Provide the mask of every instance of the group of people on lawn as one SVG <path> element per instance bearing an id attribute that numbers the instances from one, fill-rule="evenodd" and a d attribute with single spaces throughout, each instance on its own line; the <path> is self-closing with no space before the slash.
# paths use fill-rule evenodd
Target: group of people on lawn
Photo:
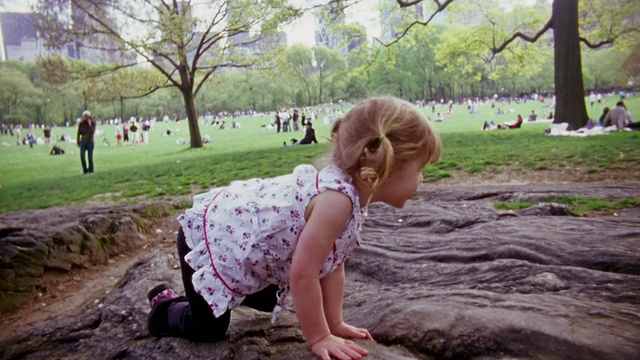
<path id="1" fill-rule="evenodd" d="M 589 119 L 586 128 L 590 129 L 597 125 L 602 127 L 608 127 L 615 126 L 617 130 L 621 131 L 625 129 L 640 129 L 640 122 L 632 122 L 631 115 L 623 101 L 619 100 L 613 109 L 605 107 L 597 123 L 593 119 Z M 492 121 L 485 121 L 481 130 L 512 129 L 517 129 L 521 127 L 524 121 L 522 116 L 518 113 L 516 121 L 511 123 L 507 122 L 500 124 L 496 124 Z M 537 120 L 537 115 L 533 109 L 528 118 L 529 123 Z M 548 119 L 553 120 L 553 113 L 550 113 Z"/>

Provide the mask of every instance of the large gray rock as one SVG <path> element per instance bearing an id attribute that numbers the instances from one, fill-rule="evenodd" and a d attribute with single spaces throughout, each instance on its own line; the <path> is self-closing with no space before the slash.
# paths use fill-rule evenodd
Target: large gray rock
<path id="1" fill-rule="evenodd" d="M 106 264 L 111 257 L 139 248 L 148 241 L 147 234 L 151 222 L 169 214 L 174 209 L 171 204 L 158 202 L 108 207 L 94 206 L 79 208 L 60 208 L 0 214 L 0 315 L 14 310 L 32 298 L 35 292 L 44 290 L 43 275 L 53 273 L 67 273 L 73 269 L 87 268 L 99 264 Z"/>
<path id="2" fill-rule="evenodd" d="M 607 198 L 640 197 L 639 184 L 615 186 L 596 184 L 560 185 L 481 187 L 429 187 L 419 192 L 419 198 L 400 210 L 384 206 L 372 206 L 363 231 L 363 244 L 348 261 L 344 311 L 346 321 L 369 329 L 378 343 L 362 342 L 370 352 L 368 359 L 640 359 L 640 208 L 636 207 L 596 217 L 571 217 L 561 205 L 544 203 L 550 196 L 566 194 Z M 145 321 L 149 309 L 145 296 L 148 289 L 163 281 L 180 288 L 180 277 L 173 248 L 163 248 L 146 255 L 124 273 L 118 283 L 106 294 L 86 303 L 74 312 L 56 314 L 25 332 L 0 336 L 0 359 L 201 359 L 301 359 L 314 357 L 305 345 L 293 313 L 283 313 L 275 327 L 269 324 L 270 315 L 243 308 L 234 311 L 228 340 L 213 344 L 196 344 L 180 339 L 148 337 Z M 519 213 L 495 210 L 491 203 L 497 200 L 531 201 L 540 205 Z"/>

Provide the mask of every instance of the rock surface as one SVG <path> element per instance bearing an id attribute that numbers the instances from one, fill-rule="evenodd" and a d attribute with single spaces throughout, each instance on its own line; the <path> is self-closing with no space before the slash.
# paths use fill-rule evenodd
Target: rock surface
<path id="1" fill-rule="evenodd" d="M 545 199 L 558 195 L 578 195 L 603 198 L 640 197 L 640 183 L 622 185 L 574 184 L 480 187 L 426 187 L 403 209 L 372 205 L 363 232 L 363 243 L 348 261 L 344 311 L 345 321 L 369 329 L 378 343 L 361 342 L 370 351 L 370 359 L 640 359 L 640 206 L 591 217 L 572 217 L 562 205 L 547 204 Z M 149 337 L 146 328 L 147 290 L 163 280 L 180 288 L 180 277 L 173 247 L 156 247 L 121 273 L 116 284 L 73 310 L 54 314 L 32 327 L 0 335 L 0 359 L 266 359 L 312 359 L 293 314 L 284 312 L 274 327 L 269 324 L 270 315 L 243 308 L 234 311 L 228 339 L 215 344 L 196 344 L 180 339 Z M 538 205 L 518 212 L 496 210 L 491 203 L 498 201 L 528 201 Z"/>
<path id="2" fill-rule="evenodd" d="M 31 211 L 23 211 L 0 215 L 0 315 L 16 309 L 33 297 L 34 293 L 47 290 L 43 277 L 58 273 L 67 273 L 74 269 L 88 268 L 100 264 L 106 264 L 113 256 L 139 248 L 147 242 L 148 225 L 153 221 L 170 213 L 172 206 L 168 203 L 145 203 L 141 204 L 107 207 L 59 208 Z"/>

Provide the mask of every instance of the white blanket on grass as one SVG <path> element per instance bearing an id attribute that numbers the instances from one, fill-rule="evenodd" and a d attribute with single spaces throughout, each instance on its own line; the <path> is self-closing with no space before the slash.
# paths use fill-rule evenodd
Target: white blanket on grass
<path id="1" fill-rule="evenodd" d="M 595 126 L 591 129 L 583 128 L 577 130 L 571 131 L 566 130 L 569 124 L 567 123 L 562 123 L 558 124 L 550 124 L 550 132 L 546 135 L 553 136 L 574 136 L 583 137 L 595 135 L 606 135 L 613 131 L 617 131 L 617 127 L 615 126 L 604 127 L 600 126 Z"/>

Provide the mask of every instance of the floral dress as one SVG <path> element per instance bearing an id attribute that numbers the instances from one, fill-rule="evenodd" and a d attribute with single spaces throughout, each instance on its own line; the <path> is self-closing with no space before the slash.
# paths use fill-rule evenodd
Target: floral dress
<path id="1" fill-rule="evenodd" d="M 273 322 L 283 306 L 288 293 L 289 273 L 298 238 L 306 223 L 304 218 L 305 210 L 311 199 L 324 191 L 336 190 L 350 197 L 353 207 L 352 216 L 334 244 L 333 249 L 324 262 L 319 277 L 323 277 L 335 270 L 359 242 L 358 224 L 363 220 L 359 205 L 359 199 L 350 177 L 335 165 L 330 165 L 319 172 L 311 165 L 302 165 L 295 168 L 292 174 L 268 179 L 252 179 L 244 181 L 236 181 L 225 187 L 213 189 L 206 193 L 195 196 L 193 207 L 182 214 L 178 219 L 184 231 L 186 243 L 191 250 L 185 257 L 186 263 L 195 270 L 192 279 L 193 287 L 208 303 L 216 317 L 241 304 L 246 295 L 255 293 L 272 284 L 279 287 L 278 304 L 274 310 Z"/>

